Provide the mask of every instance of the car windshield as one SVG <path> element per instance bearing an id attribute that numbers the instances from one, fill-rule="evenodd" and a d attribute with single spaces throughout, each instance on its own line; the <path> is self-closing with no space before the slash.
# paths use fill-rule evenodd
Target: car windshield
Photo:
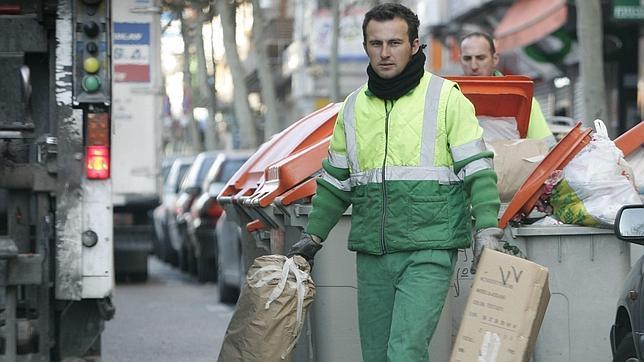
<path id="1" fill-rule="evenodd" d="M 234 174 L 246 161 L 246 159 L 233 159 L 225 161 L 220 172 L 219 181 L 227 182 Z"/>
<path id="2" fill-rule="evenodd" d="M 176 180 L 176 184 L 173 186 L 175 194 L 179 192 L 179 185 L 181 185 L 187 173 L 191 166 L 191 164 L 181 164 L 179 168 L 178 176 Z"/>
<path id="3" fill-rule="evenodd" d="M 203 162 L 199 170 L 195 184 L 197 185 L 201 185 L 207 173 L 211 167 L 215 159 L 215 157 L 207 157 Z"/>
<path id="4" fill-rule="evenodd" d="M 205 177 L 213 163 L 216 157 L 216 154 L 208 154 L 204 153 L 199 155 L 190 169 L 183 182 L 181 185 L 181 190 L 186 190 L 193 187 L 200 187 L 202 184 Z"/>

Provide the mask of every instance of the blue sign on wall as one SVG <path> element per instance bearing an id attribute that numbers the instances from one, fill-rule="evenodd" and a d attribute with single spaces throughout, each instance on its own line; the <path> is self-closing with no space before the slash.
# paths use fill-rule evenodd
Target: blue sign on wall
<path id="1" fill-rule="evenodd" d="M 114 23 L 113 42 L 114 44 L 123 45 L 150 45 L 150 30 L 149 23 Z"/>
<path id="2" fill-rule="evenodd" d="M 150 23 L 114 23 L 112 58 L 114 66 L 113 71 L 113 78 L 115 82 L 150 82 Z"/>

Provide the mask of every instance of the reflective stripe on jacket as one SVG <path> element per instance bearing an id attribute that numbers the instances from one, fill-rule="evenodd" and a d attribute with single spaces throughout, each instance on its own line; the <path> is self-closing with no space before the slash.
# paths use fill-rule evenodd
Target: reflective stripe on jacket
<path id="1" fill-rule="evenodd" d="M 348 96 L 338 117 L 329 148 L 329 166 L 349 170 L 350 177 L 345 180 L 337 180 L 326 171 L 321 176 L 334 187 L 350 192 L 353 206 L 351 230 L 349 237 L 349 249 L 374 254 L 381 254 L 404 250 L 465 248 L 470 245 L 471 233 L 470 205 L 462 181 L 465 175 L 492 168 L 491 158 L 479 158 L 467 164 L 456 174 L 453 167 L 454 162 L 469 159 L 486 151 L 482 138 L 482 131 L 475 117 L 472 104 L 459 92 L 457 84 L 426 72 L 417 87 L 406 95 L 394 101 L 385 101 L 370 94 L 365 85 Z"/>

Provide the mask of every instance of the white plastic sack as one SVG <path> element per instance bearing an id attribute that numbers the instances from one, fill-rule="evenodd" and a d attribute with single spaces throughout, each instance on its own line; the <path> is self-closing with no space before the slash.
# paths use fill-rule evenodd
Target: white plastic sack
<path id="1" fill-rule="evenodd" d="M 601 120 L 595 120 L 596 131 L 589 144 L 580 151 L 568 164 L 563 170 L 563 179 L 553 190 L 550 200 L 554 216 L 565 223 L 591 226 L 600 225 L 608 226 L 613 224 L 618 210 L 625 204 L 641 204 L 638 193 L 635 188 L 631 176 L 630 168 L 623 158 L 623 154 L 608 137 L 605 126 Z"/>

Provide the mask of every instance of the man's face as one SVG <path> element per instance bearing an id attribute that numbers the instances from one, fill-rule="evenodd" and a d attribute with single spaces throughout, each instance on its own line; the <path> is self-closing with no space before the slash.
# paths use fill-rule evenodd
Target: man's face
<path id="1" fill-rule="evenodd" d="M 498 54 L 492 54 L 489 43 L 484 37 L 478 36 L 471 36 L 462 41 L 460 48 L 461 52 L 460 61 L 464 74 L 468 76 L 491 76 L 498 63 Z"/>
<path id="2" fill-rule="evenodd" d="M 420 47 L 420 42 L 418 38 L 410 44 L 408 33 L 408 24 L 402 19 L 397 17 L 393 19 L 385 21 L 378 21 L 372 20 L 367 24 L 364 48 L 370 60 L 370 64 L 374 71 L 381 77 L 385 79 L 390 79 L 400 74 Z"/>

